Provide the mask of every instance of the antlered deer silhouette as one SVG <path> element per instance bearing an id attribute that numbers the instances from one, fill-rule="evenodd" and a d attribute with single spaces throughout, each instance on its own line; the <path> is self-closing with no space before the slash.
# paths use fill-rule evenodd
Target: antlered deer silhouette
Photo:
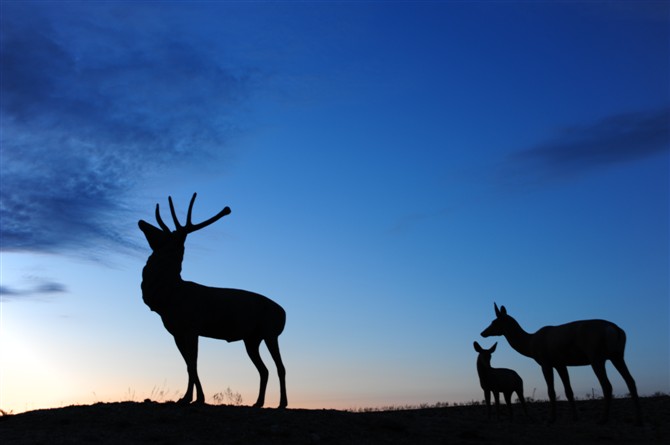
<path id="1" fill-rule="evenodd" d="M 172 232 L 161 218 L 158 203 L 156 207 L 155 216 L 160 229 L 142 220 L 138 224 L 153 251 L 143 269 L 142 286 L 143 299 L 150 309 L 160 315 L 165 327 L 174 337 L 175 342 L 186 363 L 188 374 L 187 392 L 177 403 L 186 404 L 192 402 L 194 385 L 197 393 L 196 403 L 203 404 L 205 399 L 197 371 L 198 341 L 200 336 L 224 340 L 230 342 L 242 340 L 249 356 L 260 374 L 260 388 L 255 407 L 263 407 L 268 379 L 268 371 L 261 358 L 259 351 L 260 342 L 264 341 L 276 365 L 280 384 L 280 409 L 287 406 L 285 371 L 279 350 L 278 339 L 284 328 L 286 317 L 284 309 L 273 301 L 259 294 L 243 290 L 209 287 L 181 279 L 181 271 L 185 241 L 188 234 L 210 225 L 231 212 L 230 208 L 226 207 L 213 217 L 198 224 L 192 224 L 191 219 L 193 205 L 196 197 L 195 192 L 190 200 L 185 227 L 179 223 L 171 197 L 168 198 L 171 214 L 176 228 Z"/>
<path id="2" fill-rule="evenodd" d="M 626 340 L 626 333 L 614 323 L 604 320 L 587 320 L 577 321 L 557 326 L 545 326 L 532 335 L 524 331 L 516 320 L 508 314 L 504 305 L 500 308 L 494 303 L 496 319 L 480 334 L 484 337 L 495 336 L 504 336 L 512 347 L 521 354 L 534 359 L 541 367 L 548 389 L 551 405 L 549 422 L 555 421 L 556 401 L 553 370 L 556 369 L 563 383 L 566 396 L 569 401 L 574 419 L 578 418 L 567 367 L 591 365 L 601 385 L 605 401 L 605 408 L 600 423 L 607 423 L 612 395 L 612 386 L 607 377 L 605 364 L 609 359 L 621 375 L 626 383 L 635 406 L 636 423 L 641 424 L 641 413 L 635 381 L 631 375 L 624 360 L 624 352 Z"/>
<path id="3" fill-rule="evenodd" d="M 499 408 L 499 393 L 503 393 L 509 412 L 511 418 L 513 418 L 512 401 L 512 395 L 515 391 L 524 411 L 528 416 L 523 393 L 523 382 L 520 376 L 514 370 L 503 368 L 492 368 L 490 363 L 491 361 L 492 353 L 496 350 L 497 342 L 489 349 L 484 349 L 475 340 L 474 348 L 479 354 L 477 360 L 477 370 L 481 386 L 484 391 L 488 417 L 490 420 L 491 414 L 491 407 L 490 403 L 491 393 L 493 393 L 495 402 L 497 419 L 500 415 Z"/>

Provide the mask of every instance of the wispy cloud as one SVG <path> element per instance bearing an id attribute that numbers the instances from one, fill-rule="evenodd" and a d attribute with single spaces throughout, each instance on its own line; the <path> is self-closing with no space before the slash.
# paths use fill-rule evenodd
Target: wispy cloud
<path id="1" fill-rule="evenodd" d="M 61 283 L 44 279 L 35 279 L 33 284 L 24 288 L 11 287 L 13 286 L 0 285 L 0 296 L 3 301 L 19 300 L 28 298 L 32 299 L 59 294 L 67 293 L 68 291 L 67 287 Z"/>
<path id="2" fill-rule="evenodd" d="M 567 128 L 551 139 L 530 148 L 513 153 L 507 160 L 504 171 L 505 179 L 516 182 L 540 181 L 563 178 L 583 174 L 607 166 L 640 160 L 670 150 L 670 109 L 665 108 L 660 110 L 619 114 L 607 117 L 595 123 Z"/>
<path id="3" fill-rule="evenodd" d="M 1 129 L 0 246 L 7 251 L 59 251 L 97 246 L 129 246 L 122 224 L 128 198 L 142 181 L 176 164 L 185 165 L 207 161 L 218 154 L 230 134 L 234 114 L 249 87 L 249 78 L 238 70 L 234 73 L 199 45 L 197 39 L 186 39 L 175 36 L 168 21 L 162 22 L 151 15 L 155 21 L 138 26 L 134 5 L 108 7 L 104 4 L 13 4 L 3 4 L 0 25 L 2 35 L 1 60 Z"/>

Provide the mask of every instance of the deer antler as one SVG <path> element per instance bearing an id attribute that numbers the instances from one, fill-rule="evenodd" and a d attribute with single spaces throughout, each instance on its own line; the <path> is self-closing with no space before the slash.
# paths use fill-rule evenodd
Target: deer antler
<path id="1" fill-rule="evenodd" d="M 170 210 L 175 226 L 176 231 L 180 231 L 184 229 L 179 222 L 176 214 L 171 196 L 168 197 Z M 187 227 L 190 222 L 191 211 L 195 198 L 196 194 L 195 192 L 190 202 L 187 218 Z"/>
<path id="2" fill-rule="evenodd" d="M 156 219 L 159 225 L 164 232 L 171 232 L 171 231 L 168 226 L 164 223 L 160 215 L 159 205 L 157 202 L 155 213 Z"/>
<path id="3" fill-rule="evenodd" d="M 216 215 L 203 222 L 196 224 L 192 224 L 192 210 L 197 193 L 194 193 L 190 201 L 187 213 L 186 225 L 182 226 L 177 217 L 173 202 L 170 195 L 168 198 L 171 215 L 175 226 L 175 231 L 180 231 L 188 234 L 203 228 L 215 222 L 222 217 L 231 213 L 231 209 L 227 206 Z M 160 215 L 159 206 L 157 203 L 156 210 L 156 219 L 161 228 L 165 231 L 170 232 L 169 228 L 163 221 Z"/>

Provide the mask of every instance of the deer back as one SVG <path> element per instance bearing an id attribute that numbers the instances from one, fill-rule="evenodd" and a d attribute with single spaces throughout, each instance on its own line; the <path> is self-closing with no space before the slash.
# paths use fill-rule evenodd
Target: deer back
<path id="1" fill-rule="evenodd" d="M 579 366 L 591 364 L 594 359 L 605 359 L 623 352 L 626 339 L 624 331 L 615 324 L 606 320 L 594 319 L 592 320 L 582 320 L 555 326 L 547 326 L 540 329 L 534 334 L 531 344 L 534 359 L 541 364 L 556 366 Z"/>
<path id="2" fill-rule="evenodd" d="M 244 290 L 236 289 L 210 287 L 187 281 L 183 281 L 179 288 L 179 292 L 184 294 L 160 314 L 167 330 L 173 334 L 187 333 L 212 338 L 225 340 L 231 342 L 253 337 L 262 338 L 280 335 L 285 326 L 286 314 L 284 310 L 279 304 L 260 294 Z"/>

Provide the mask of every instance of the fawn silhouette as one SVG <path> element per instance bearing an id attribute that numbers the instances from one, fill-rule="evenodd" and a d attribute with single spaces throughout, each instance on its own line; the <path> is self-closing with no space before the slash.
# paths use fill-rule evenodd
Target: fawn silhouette
<path id="1" fill-rule="evenodd" d="M 567 367 L 590 365 L 594 371 L 602 387 L 605 403 L 604 411 L 599 423 L 607 423 L 612 395 L 612 386 L 607 377 L 605 363 L 609 359 L 621 375 L 626 383 L 635 406 L 636 424 L 642 424 L 641 411 L 635 382 L 628 369 L 624 360 L 626 337 L 625 331 L 613 323 L 605 320 L 587 320 L 577 321 L 557 326 L 545 326 L 532 335 L 524 331 L 516 320 L 508 314 L 504 305 L 500 308 L 494 303 L 496 317 L 486 329 L 480 334 L 484 337 L 495 336 L 504 336 L 512 347 L 521 354 L 534 359 L 541 367 L 548 389 L 550 401 L 550 422 L 555 421 L 556 401 L 553 370 L 556 370 L 563 383 L 566 396 L 570 403 L 573 418 L 578 418 Z"/>
<path id="2" fill-rule="evenodd" d="M 264 296 L 244 290 L 209 287 L 181 279 L 181 271 L 185 241 L 188 234 L 205 227 L 231 213 L 230 208 L 226 207 L 213 217 L 198 224 L 192 224 L 191 216 L 196 194 L 194 193 L 189 205 L 186 224 L 182 226 L 178 221 L 171 197 L 168 198 L 171 214 L 176 228 L 172 232 L 161 218 L 158 203 L 155 212 L 158 228 L 142 220 L 138 224 L 153 251 L 143 269 L 142 284 L 143 299 L 150 309 L 160 315 L 165 327 L 173 336 L 176 344 L 186 363 L 188 374 L 188 386 L 185 394 L 177 403 L 186 404 L 192 402 L 194 385 L 197 393 L 196 403 L 203 404 L 205 399 L 197 371 L 198 340 L 200 336 L 224 340 L 230 342 L 242 340 L 249 356 L 260 374 L 260 388 L 255 407 L 263 407 L 268 377 L 268 372 L 259 353 L 260 342 L 264 341 L 276 365 L 280 384 L 280 399 L 279 408 L 286 408 L 287 402 L 284 367 L 279 350 L 278 339 L 285 326 L 286 314 L 281 306 Z"/>
<path id="3" fill-rule="evenodd" d="M 513 419 L 512 398 L 512 394 L 516 392 L 525 414 L 528 415 L 523 392 L 523 382 L 520 376 L 514 370 L 503 368 L 492 368 L 490 363 L 493 352 L 496 350 L 497 342 L 489 349 L 484 349 L 476 341 L 473 343 L 475 351 L 479 353 L 477 360 L 477 369 L 481 386 L 484 391 L 488 417 L 490 420 L 491 414 L 491 407 L 490 403 L 491 393 L 493 393 L 495 402 L 497 419 L 500 419 L 499 404 L 499 393 L 503 393 L 510 415 L 510 419 Z"/>

